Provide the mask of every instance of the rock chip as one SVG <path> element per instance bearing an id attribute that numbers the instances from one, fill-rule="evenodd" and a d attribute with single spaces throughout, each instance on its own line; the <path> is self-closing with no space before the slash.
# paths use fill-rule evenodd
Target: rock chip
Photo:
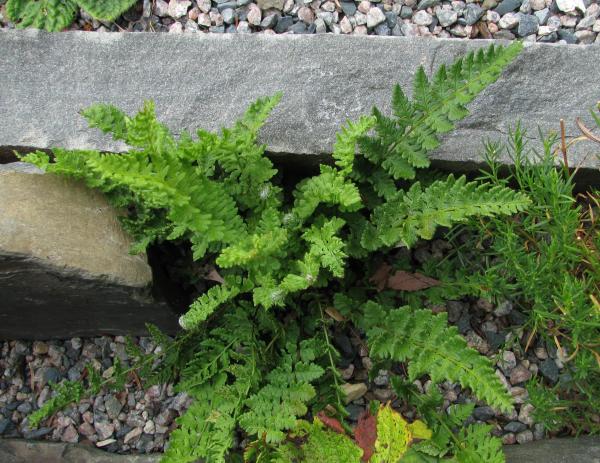
<path id="1" fill-rule="evenodd" d="M 368 390 L 367 385 L 363 383 L 359 383 L 353 384 L 349 383 L 345 383 L 340 386 L 345 395 L 345 403 L 349 403 L 354 401 L 360 398 L 365 395 Z"/>

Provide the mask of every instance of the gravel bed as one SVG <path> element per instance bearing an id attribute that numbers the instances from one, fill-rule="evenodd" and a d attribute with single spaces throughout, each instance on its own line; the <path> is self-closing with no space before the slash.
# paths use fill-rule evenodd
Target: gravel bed
<path id="1" fill-rule="evenodd" d="M 85 365 L 90 362 L 108 378 L 115 358 L 119 358 L 124 367 L 129 364 L 123 336 L 103 336 L 89 339 L 74 338 L 66 340 L 41 342 L 0 341 L 0 436 L 38 438 L 71 443 L 88 441 L 107 451 L 148 453 L 162 451 L 169 432 L 175 427 L 174 419 L 185 411 L 192 400 L 184 393 L 175 394 L 171 385 L 151 387 L 144 392 L 134 379 L 122 392 L 100 394 L 59 413 L 36 430 L 29 430 L 26 417 L 45 402 L 52 394 L 48 382 L 80 378 Z M 450 323 L 454 324 L 472 347 L 492 359 L 499 377 L 516 400 L 510 413 L 498 413 L 484 403 L 477 403 L 471 421 L 482 421 L 494 425 L 494 433 L 502 438 L 505 444 L 523 443 L 544 438 L 543 424 L 534 422 L 525 383 L 534 376 L 542 377 L 547 384 L 555 384 L 565 372 L 555 348 L 548 348 L 539 338 L 533 341 L 527 352 L 523 350 L 530 334 L 521 328 L 526 317 L 508 300 L 494 305 L 482 299 L 450 301 L 443 305 L 428 307 L 435 312 L 447 311 Z M 334 332 L 332 338 L 341 355 L 339 364 L 347 394 L 352 397 L 348 407 L 350 419 L 356 421 L 369 400 L 390 401 L 410 420 L 415 412 L 398 401 L 389 383 L 390 372 L 381 369 L 369 380 L 369 371 L 375 368 L 361 339 L 353 332 Z M 414 249 L 411 257 L 416 263 L 442 257 L 449 248 L 447 241 L 437 240 Z M 474 398 L 456 384 L 446 382 L 439 386 L 445 399 L 444 408 L 456 403 L 475 402 Z M 149 338 L 142 337 L 134 340 L 147 354 L 157 349 Z M 426 377 L 414 383 L 423 392 L 432 386 Z"/>
<path id="2" fill-rule="evenodd" d="M 142 0 L 114 23 L 94 20 L 83 9 L 70 29 L 90 31 L 152 31 L 178 33 L 256 33 L 275 34 L 284 33 L 301 34 L 324 33 L 365 35 L 421 36 L 447 38 L 522 39 L 529 41 L 588 44 L 600 43 L 600 6 L 597 0 L 456 0 L 449 1 L 429 0 L 253 0 Z M 0 28 L 14 28 L 7 18 L 5 5 L 0 5 Z"/>

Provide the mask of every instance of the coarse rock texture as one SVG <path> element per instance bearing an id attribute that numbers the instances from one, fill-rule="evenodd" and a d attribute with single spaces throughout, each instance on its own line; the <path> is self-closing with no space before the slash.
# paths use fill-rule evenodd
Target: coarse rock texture
<path id="1" fill-rule="evenodd" d="M 527 41 L 591 44 L 600 42 L 600 25 L 598 0 L 433 0 L 345 0 L 341 1 L 321 0 L 139 0 L 134 6 L 114 22 L 100 21 L 94 19 L 82 9 L 69 30 L 99 31 L 162 32 L 195 34 L 201 33 L 321 34 L 325 33 L 342 34 L 396 36 L 415 36 L 464 39 L 483 38 L 509 39 L 522 38 Z M 5 10 L 0 1 L 0 28 L 14 28 Z"/>
<path id="2" fill-rule="evenodd" d="M 392 85 L 398 81 L 409 94 L 416 67 L 423 65 L 429 74 L 442 63 L 448 63 L 470 50 L 489 45 L 490 41 L 465 41 L 378 37 L 233 35 L 113 34 L 74 32 L 51 34 L 28 30 L 0 32 L 0 107 L 15 109 L 0 113 L 0 147 L 35 148 L 91 148 L 113 151 L 125 150 L 125 146 L 87 127 L 78 110 L 95 102 L 112 103 L 131 113 L 135 112 L 148 97 L 155 100 L 159 118 L 174 130 L 203 128 L 213 130 L 232 123 L 254 99 L 283 90 L 284 97 L 263 130 L 261 139 L 272 154 L 321 155 L 331 152 L 336 132 L 344 121 L 369 112 L 373 104 L 389 112 Z M 580 134 L 574 123 L 576 116 L 593 127 L 587 108 L 600 99 L 600 90 L 596 84 L 600 79 L 600 47 L 529 44 L 495 84 L 491 85 L 470 105 L 471 115 L 458 124 L 458 129 L 444 137 L 442 146 L 432 155 L 432 159 L 466 168 L 482 161 L 482 141 L 487 138 L 505 141 L 509 129 L 520 119 L 532 139 L 536 138 L 538 126 L 545 132 L 558 129 L 559 118 L 565 119 L 569 138 Z M 599 164 L 588 143 L 578 143 L 569 152 L 570 164 L 595 170 Z"/>
<path id="3" fill-rule="evenodd" d="M 0 164 L 0 289 L 0 338 L 46 338 L 107 333 L 140 333 L 145 331 L 144 322 L 149 321 L 171 331 L 175 328 L 175 316 L 166 304 L 155 302 L 150 295 L 152 273 L 144 255 L 129 255 L 131 240 L 122 230 L 116 212 L 99 192 L 92 191 L 79 182 L 44 173 L 33 166 L 23 163 Z"/>
<path id="4" fill-rule="evenodd" d="M 8 439 L 4 440 L 0 440 L 0 461 L 3 463 L 45 463 L 159 463 L 161 455 L 117 455 L 101 451 L 88 446 L 62 443 L 46 443 L 13 439 Z"/>
<path id="5" fill-rule="evenodd" d="M 600 438 L 596 437 L 583 437 L 574 439 L 563 439 L 545 440 L 526 445 L 505 447 L 507 463 L 535 462 L 546 463 L 600 463 Z"/>

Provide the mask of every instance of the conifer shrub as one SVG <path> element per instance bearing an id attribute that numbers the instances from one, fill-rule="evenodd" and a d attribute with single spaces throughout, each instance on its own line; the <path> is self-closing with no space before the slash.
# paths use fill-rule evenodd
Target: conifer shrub
<path id="1" fill-rule="evenodd" d="M 180 318 L 182 333 L 172 339 L 149 327 L 162 348 L 160 354 L 146 355 L 130 344 L 130 354 L 138 360 L 132 367 L 148 384 L 173 380 L 195 400 L 179 421 L 163 457 L 164 463 L 240 461 L 234 450 L 235 438 L 240 431 L 248 442 L 245 461 L 270 462 L 434 461 L 452 457 L 459 462 L 504 462 L 499 440 L 489 435 L 489 426 L 461 426 L 472 411 L 472 405 L 457 406 L 448 413 L 440 412 L 442 398 L 434 386 L 425 395 L 417 393 L 411 381 L 428 374 L 434 384 L 447 380 L 461 384 L 495 408 L 509 411 L 512 401 L 488 360 L 469 347 L 454 327 L 448 326 L 446 314 L 434 314 L 400 291 L 379 290 L 368 280 L 370 260 L 394 247 L 412 247 L 418 239 L 431 239 L 439 227 L 450 227 L 473 218 L 506 216 L 523 210 L 530 202 L 527 196 L 504 186 L 475 182 L 449 175 L 417 181 L 418 172 L 430 166 L 428 153 L 439 145 L 439 137 L 468 114 L 466 105 L 496 79 L 521 50 L 520 42 L 506 47 L 493 46 L 467 55 L 448 67 L 442 65 L 430 81 L 421 67 L 416 74 L 412 100 L 398 86 L 394 87 L 391 117 L 378 110 L 347 124 L 339 131 L 333 153 L 334 165 L 321 165 L 319 174 L 301 180 L 288 200 L 274 178 L 276 170 L 257 141 L 258 132 L 282 95 L 258 99 L 233 126 L 216 133 L 199 130 L 194 138 L 187 132 L 176 138 L 156 119 L 152 102 L 146 102 L 139 113 L 131 117 L 113 106 L 98 103 L 82 111 L 89 124 L 132 147 L 124 154 L 55 149 L 52 156 L 37 151 L 22 158 L 51 173 L 77 178 L 105 193 L 114 206 L 129 208 L 123 225 L 137 241 L 131 252 L 140 252 L 152 243 L 170 241 L 190 243 L 194 258 L 213 266 L 219 281 L 197 298 Z M 418 409 L 420 420 L 409 424 L 388 406 L 374 407 L 362 428 L 353 431 L 344 420 L 346 415 L 344 390 L 336 362 L 338 354 L 330 339 L 333 325 L 351 325 L 366 335 L 371 357 L 381 368 L 400 362 L 407 365 L 407 376 L 392 379 L 398 396 Z M 54 398 L 29 418 L 34 426 L 59 407 L 101 388 L 121 386 L 128 371 L 117 364 L 114 376 L 104 381 L 90 368 L 87 391 L 78 383 L 63 382 Z"/>

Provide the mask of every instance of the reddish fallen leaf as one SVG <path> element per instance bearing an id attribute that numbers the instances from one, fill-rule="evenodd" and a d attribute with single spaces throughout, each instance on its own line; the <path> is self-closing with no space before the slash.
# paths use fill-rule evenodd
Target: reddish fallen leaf
<path id="1" fill-rule="evenodd" d="M 403 271 L 397 271 L 387 279 L 387 287 L 391 289 L 405 291 L 416 291 L 440 285 L 440 281 L 434 279 L 418 273 L 411 273 Z"/>
<path id="2" fill-rule="evenodd" d="M 326 426 L 336 432 L 341 434 L 345 434 L 345 430 L 341 424 L 337 419 L 327 416 L 322 410 L 317 415 L 318 419 Z"/>
<path id="3" fill-rule="evenodd" d="M 375 285 L 378 291 L 382 291 L 386 287 L 387 283 L 392 267 L 388 264 L 384 262 L 379 267 L 375 273 L 370 277 L 369 281 Z"/>
<path id="4" fill-rule="evenodd" d="M 374 448 L 377 437 L 377 422 L 376 417 L 372 415 L 366 410 L 359 418 L 358 423 L 355 429 L 355 439 L 358 445 L 363 451 L 362 462 L 368 462 L 374 452 Z"/>

